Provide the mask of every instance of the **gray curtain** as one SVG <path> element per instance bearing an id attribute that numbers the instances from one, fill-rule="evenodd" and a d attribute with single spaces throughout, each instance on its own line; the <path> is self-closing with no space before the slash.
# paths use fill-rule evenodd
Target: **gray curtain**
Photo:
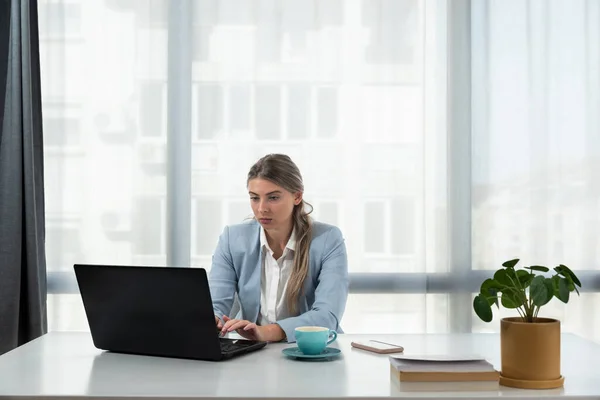
<path id="1" fill-rule="evenodd" d="M 47 332 L 44 202 L 43 157 L 43 146 L 37 4 L 36 0 L 0 0 L 0 355 Z"/>

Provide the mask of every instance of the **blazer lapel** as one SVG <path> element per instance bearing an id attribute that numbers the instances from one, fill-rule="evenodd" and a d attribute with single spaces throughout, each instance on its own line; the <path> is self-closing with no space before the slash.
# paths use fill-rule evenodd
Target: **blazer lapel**
<path id="1" fill-rule="evenodd" d="M 247 267 L 254 270 L 249 274 L 250 280 L 248 287 L 248 302 L 247 315 L 246 319 L 252 322 L 258 321 L 258 318 L 260 307 L 261 292 L 262 264 L 263 251 L 260 245 L 260 226 L 257 228 L 254 243 L 255 249 L 251 252 L 255 257 L 248 257 L 247 262 Z"/>

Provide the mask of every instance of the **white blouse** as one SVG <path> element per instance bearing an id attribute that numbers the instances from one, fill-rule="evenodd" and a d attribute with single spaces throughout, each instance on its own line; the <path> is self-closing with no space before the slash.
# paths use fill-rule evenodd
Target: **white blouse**
<path id="1" fill-rule="evenodd" d="M 276 260 L 273 255 L 274 254 L 268 243 L 264 230 L 261 226 L 260 241 L 263 255 L 262 258 L 260 313 L 258 319 L 258 325 L 267 325 L 291 316 L 288 312 L 287 303 L 285 300 L 285 295 L 288 281 L 291 274 L 296 241 L 295 234 L 295 230 L 293 230 L 281 257 Z"/>

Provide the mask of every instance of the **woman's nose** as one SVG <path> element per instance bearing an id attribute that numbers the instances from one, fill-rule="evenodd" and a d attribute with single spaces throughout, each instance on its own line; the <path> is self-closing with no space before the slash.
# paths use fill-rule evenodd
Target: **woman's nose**
<path id="1" fill-rule="evenodd" d="M 259 212 L 263 213 L 264 212 L 268 212 L 268 208 L 266 202 L 261 201 L 258 208 Z"/>

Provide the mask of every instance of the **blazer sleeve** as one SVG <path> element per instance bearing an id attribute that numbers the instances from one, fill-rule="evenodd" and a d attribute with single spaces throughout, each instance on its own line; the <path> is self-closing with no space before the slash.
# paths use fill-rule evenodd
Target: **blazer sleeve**
<path id="1" fill-rule="evenodd" d="M 310 310 L 298 316 L 284 319 L 276 322 L 285 331 L 287 342 L 295 342 L 295 328 L 301 326 L 318 326 L 327 327 L 332 330 L 338 330 L 340 321 L 345 309 L 349 289 L 348 266 L 346 249 L 342 232 L 335 226 L 328 234 L 324 247 L 323 257 L 316 288 L 314 304 Z"/>
<path id="2" fill-rule="evenodd" d="M 223 315 L 229 315 L 232 308 L 237 285 L 237 275 L 234 268 L 233 261 L 229 245 L 229 228 L 226 226 L 219 238 L 218 244 L 212 258 L 212 264 L 209 277 L 209 285 L 213 304 L 213 308 L 215 315 L 222 319 Z"/>

